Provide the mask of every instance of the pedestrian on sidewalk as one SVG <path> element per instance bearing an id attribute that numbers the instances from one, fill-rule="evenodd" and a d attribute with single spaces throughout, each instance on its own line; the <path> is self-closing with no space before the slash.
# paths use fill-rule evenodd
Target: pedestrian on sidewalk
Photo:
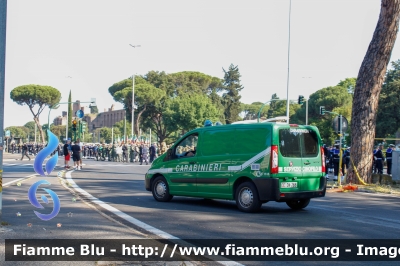
<path id="1" fill-rule="evenodd" d="M 25 142 L 22 146 L 22 156 L 20 160 L 22 161 L 24 157 L 24 156 L 28 157 L 29 160 L 31 160 L 31 159 L 28 154 L 28 147 L 26 143 Z"/>
<path id="2" fill-rule="evenodd" d="M 81 149 L 79 143 L 79 141 L 75 141 L 74 145 L 71 146 L 72 153 L 72 157 L 74 164 L 74 169 L 81 170 L 80 163 L 80 159 Z"/>
<path id="3" fill-rule="evenodd" d="M 69 138 L 66 143 L 65 143 L 63 147 L 63 151 L 65 162 L 65 169 L 71 168 L 69 167 L 70 155 L 70 149 L 71 151 L 70 144 L 71 140 Z"/>

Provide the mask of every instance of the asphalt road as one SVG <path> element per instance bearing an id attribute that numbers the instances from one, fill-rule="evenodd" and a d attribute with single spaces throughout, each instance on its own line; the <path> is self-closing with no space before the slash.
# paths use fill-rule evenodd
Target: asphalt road
<path id="1" fill-rule="evenodd" d="M 400 225 L 398 221 L 400 217 L 399 197 L 361 193 L 327 193 L 326 198 L 314 199 L 306 209 L 299 211 L 293 211 L 283 203 L 268 202 L 264 204 L 260 212 L 252 214 L 239 212 L 234 201 L 195 199 L 197 198 L 175 197 L 171 202 L 163 203 L 155 201 L 152 196 L 144 187 L 144 174 L 150 166 L 141 166 L 136 163 L 99 162 L 92 160 L 84 160 L 85 164 L 82 171 L 75 171 L 71 173 L 73 179 L 79 187 L 115 208 L 155 228 L 182 239 L 331 239 L 341 238 L 346 239 L 374 239 L 383 238 L 398 239 L 400 235 Z M 33 177 L 22 182 L 22 186 L 17 186 L 15 182 L 4 189 L 3 198 L 3 215 L 15 230 L 7 238 L 44 238 L 134 238 L 138 236 L 120 224 L 109 221 L 79 201 L 75 202 L 70 200 L 74 196 L 53 179 L 51 187 L 60 197 L 63 208 L 59 215 L 51 223 L 40 221 L 32 214 L 32 207 L 26 199 L 26 189 L 41 177 Z M 14 181 L 22 177 L 34 174 L 32 161 L 9 161 L 3 163 L 4 168 L 3 183 Z M 269 262 L 268 265 L 330 265 L 330 262 Z M 371 263 L 361 262 L 334 262 L 340 265 L 388 265 L 388 262 L 375 262 Z M 265 265 L 266 262 L 241 262 L 246 265 Z M 62 228 L 56 228 L 55 223 L 62 223 Z M 21 217 L 15 216 L 16 210 L 22 213 Z M 29 221 L 33 224 L 32 228 L 25 226 Z M 73 213 L 73 217 L 67 217 L 69 212 Z M 63 166 L 62 157 L 58 165 Z"/>

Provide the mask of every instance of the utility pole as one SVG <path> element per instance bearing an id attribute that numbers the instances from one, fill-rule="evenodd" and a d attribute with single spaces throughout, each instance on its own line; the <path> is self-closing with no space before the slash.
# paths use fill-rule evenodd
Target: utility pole
<path id="1" fill-rule="evenodd" d="M 5 67 L 6 45 L 6 33 L 7 11 L 7 0 L 0 0 L 0 223 L 2 219 L 2 185 L 3 163 L 3 149 L 4 141 L 3 143 L 4 125 L 4 100 L 5 78 Z"/>
<path id="2" fill-rule="evenodd" d="M 124 125 L 124 143 L 128 142 L 127 141 L 126 134 L 126 116 L 125 114 Z"/>
<path id="3" fill-rule="evenodd" d="M 134 134 L 134 111 L 135 107 L 134 100 L 134 95 L 135 79 L 135 75 L 133 72 L 132 79 L 132 112 L 131 117 L 132 115 L 131 124 L 132 122 L 131 128 L 131 132 L 133 136 Z M 130 46 L 134 48 L 138 48 L 142 46 L 140 45 L 135 45 L 129 44 Z"/>

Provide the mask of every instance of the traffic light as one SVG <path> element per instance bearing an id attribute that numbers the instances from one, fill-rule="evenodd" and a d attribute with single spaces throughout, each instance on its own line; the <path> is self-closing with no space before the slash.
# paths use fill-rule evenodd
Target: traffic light
<path id="1" fill-rule="evenodd" d="M 298 104 L 301 104 L 301 106 L 304 102 L 304 96 L 303 95 L 299 95 L 298 100 Z"/>
<path id="2" fill-rule="evenodd" d="M 75 131 L 77 130 L 77 122 L 78 121 L 74 120 L 72 122 L 72 130 Z"/>
<path id="3" fill-rule="evenodd" d="M 86 122 L 81 121 L 81 130 L 83 133 L 86 129 Z"/>
<path id="4" fill-rule="evenodd" d="M 320 106 L 320 115 L 324 115 L 325 113 L 325 107 L 324 106 Z"/>

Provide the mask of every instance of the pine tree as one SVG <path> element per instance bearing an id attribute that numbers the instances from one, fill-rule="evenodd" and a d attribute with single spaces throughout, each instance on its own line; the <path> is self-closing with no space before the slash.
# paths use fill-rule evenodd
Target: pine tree
<path id="1" fill-rule="evenodd" d="M 359 71 L 354 92 L 351 128 L 352 135 L 351 142 L 351 155 L 352 161 L 356 167 L 357 173 L 354 172 L 352 167 L 349 168 L 348 181 L 353 182 L 357 182 L 359 177 L 365 182 L 372 182 L 372 168 L 373 154 L 372 152 L 374 143 L 376 124 L 376 117 L 379 98 L 386 71 L 395 42 L 399 28 L 400 0 L 382 0 L 380 16 L 371 41 Z"/>
<path id="2" fill-rule="evenodd" d="M 225 92 L 222 97 L 222 102 L 224 106 L 224 112 L 225 120 L 226 124 L 230 124 L 238 120 L 239 120 L 239 114 L 241 111 L 241 104 L 240 99 L 241 97 L 239 93 L 244 87 L 240 84 L 240 78 L 241 76 L 239 72 L 238 66 L 231 64 L 227 72 L 224 68 L 223 70 L 225 74 L 224 77 L 224 88 Z"/>

